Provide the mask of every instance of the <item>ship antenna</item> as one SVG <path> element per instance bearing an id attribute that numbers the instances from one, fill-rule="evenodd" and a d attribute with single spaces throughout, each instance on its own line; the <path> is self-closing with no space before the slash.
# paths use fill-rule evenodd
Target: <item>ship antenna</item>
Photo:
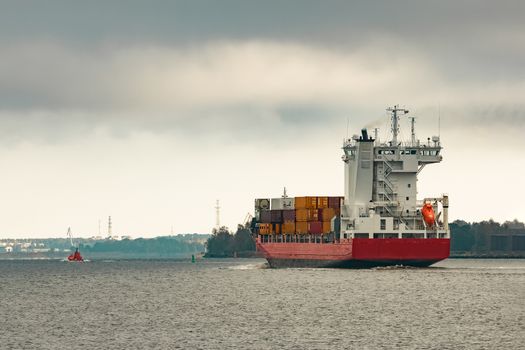
<path id="1" fill-rule="evenodd" d="M 440 102 L 438 105 L 438 137 L 440 138 L 441 125 L 441 121 L 440 106 Z"/>
<path id="2" fill-rule="evenodd" d="M 415 146 L 416 142 L 415 127 L 415 117 L 410 117 L 411 123 L 411 140 L 412 146 Z"/>
<path id="3" fill-rule="evenodd" d="M 286 187 L 284 187 L 283 195 L 282 198 L 288 198 L 287 194 Z"/>
<path id="4" fill-rule="evenodd" d="M 111 239 L 112 237 L 112 227 L 111 216 L 109 216 L 108 219 L 108 238 Z"/>
<path id="5" fill-rule="evenodd" d="M 349 117 L 347 117 L 347 121 L 346 134 L 346 139 L 350 138 L 349 137 Z"/>

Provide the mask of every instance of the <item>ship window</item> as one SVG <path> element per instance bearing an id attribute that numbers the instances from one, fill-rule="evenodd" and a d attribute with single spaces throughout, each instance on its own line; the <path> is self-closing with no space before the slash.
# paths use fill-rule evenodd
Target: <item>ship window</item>
<path id="1" fill-rule="evenodd" d="M 347 239 L 347 233 L 345 233 L 344 236 L 345 239 Z"/>
<path id="2" fill-rule="evenodd" d="M 380 229 L 382 230 L 386 230 L 386 221 L 385 219 L 381 219 L 380 222 Z"/>
<path id="3" fill-rule="evenodd" d="M 409 197 L 406 197 L 407 202 L 409 199 Z"/>
<path id="4" fill-rule="evenodd" d="M 408 184 L 408 188 L 411 188 L 411 184 Z"/>
<path id="5" fill-rule="evenodd" d="M 411 150 L 411 154 L 413 155 L 417 154 L 417 151 L 415 150 Z"/>

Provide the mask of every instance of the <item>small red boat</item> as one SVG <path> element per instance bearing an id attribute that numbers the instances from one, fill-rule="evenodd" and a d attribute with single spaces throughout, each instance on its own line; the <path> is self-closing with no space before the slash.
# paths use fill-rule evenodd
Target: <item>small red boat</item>
<path id="1" fill-rule="evenodd" d="M 70 261 L 83 262 L 84 260 L 79 251 L 77 247 L 75 251 L 75 252 L 69 255 L 67 259 Z"/>

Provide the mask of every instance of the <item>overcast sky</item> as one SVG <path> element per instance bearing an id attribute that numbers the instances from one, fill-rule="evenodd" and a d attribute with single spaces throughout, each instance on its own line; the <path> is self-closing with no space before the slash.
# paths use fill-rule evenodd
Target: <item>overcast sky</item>
<path id="1" fill-rule="evenodd" d="M 222 223 L 234 229 L 253 208 L 253 198 L 280 196 L 285 185 L 290 195 L 339 195 L 343 193 L 342 139 L 358 131 L 364 126 L 379 127 L 382 140 L 390 136 L 385 108 L 397 103 L 408 108 L 417 119 L 417 130 L 421 140 L 440 132 L 444 147 L 444 163 L 427 167 L 419 176 L 419 197 L 450 194 L 452 218 L 476 221 L 492 218 L 499 221 L 525 218 L 523 178 L 525 173 L 525 3 L 521 1 L 250 1 L 246 0 L 170 1 L 0 1 L 0 163 L 2 167 L 0 186 L 0 238 L 64 236 L 69 225 L 77 236 L 98 235 L 99 219 L 105 236 L 108 215 L 113 217 L 114 233 L 136 237 L 188 232 L 209 233 L 215 222 L 214 200 L 221 199 Z"/>

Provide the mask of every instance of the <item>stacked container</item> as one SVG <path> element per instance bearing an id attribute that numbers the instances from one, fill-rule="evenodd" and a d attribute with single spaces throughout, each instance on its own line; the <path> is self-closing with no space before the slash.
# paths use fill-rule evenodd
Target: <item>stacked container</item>
<path id="1" fill-rule="evenodd" d="M 332 231 L 331 222 L 333 218 L 340 215 L 340 208 L 344 197 L 310 196 L 288 198 L 256 199 L 255 204 L 255 209 L 259 223 L 259 234 L 326 234 Z"/>

